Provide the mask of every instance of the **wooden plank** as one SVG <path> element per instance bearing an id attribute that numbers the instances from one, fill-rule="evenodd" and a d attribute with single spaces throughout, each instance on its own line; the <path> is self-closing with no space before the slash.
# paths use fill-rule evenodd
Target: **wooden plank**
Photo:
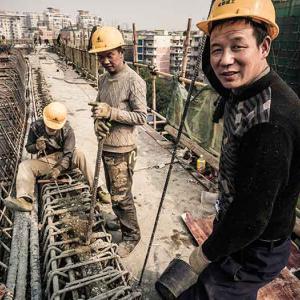
<path id="1" fill-rule="evenodd" d="M 282 270 L 279 276 L 270 283 L 259 290 L 258 295 L 258 300 L 293 300 L 300 299 L 300 281 L 286 268 Z"/>
<path id="2" fill-rule="evenodd" d="M 288 262 L 288 266 L 287 264 L 288 269 L 292 269 L 295 270 L 295 271 L 300 269 L 300 252 L 297 246 L 293 243 L 292 244 L 291 249 L 291 253 Z"/>
<path id="3" fill-rule="evenodd" d="M 153 129 L 150 125 L 144 123 L 143 128 L 147 134 L 151 137 L 160 145 L 164 147 L 168 147 L 174 144 L 170 141 L 169 141 L 163 136 Z"/>
<path id="4" fill-rule="evenodd" d="M 185 135 L 183 133 L 181 136 L 180 143 L 191 150 L 192 151 L 198 156 L 203 155 L 205 159 L 214 169 L 218 170 L 219 168 L 219 159 L 200 146 Z M 169 125 L 164 126 L 164 130 L 168 132 L 169 134 L 175 138 L 176 138 L 178 134 L 178 130 L 173 127 Z"/>
<path id="5" fill-rule="evenodd" d="M 204 243 L 204 242 L 212 232 L 212 228 L 213 218 L 203 219 L 195 219 L 190 212 L 187 212 L 183 214 L 182 213 L 181 217 L 184 222 L 199 246 L 200 245 Z"/>

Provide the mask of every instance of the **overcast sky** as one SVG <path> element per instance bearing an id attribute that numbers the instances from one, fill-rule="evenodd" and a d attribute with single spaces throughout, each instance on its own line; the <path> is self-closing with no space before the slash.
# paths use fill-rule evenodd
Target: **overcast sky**
<path id="1" fill-rule="evenodd" d="M 92 13 L 98 15 L 102 18 L 105 25 L 120 25 L 124 28 L 126 24 L 131 28 L 134 21 L 138 29 L 155 29 L 182 30 L 186 29 L 188 17 L 192 18 L 192 29 L 196 29 L 195 23 L 200 20 L 207 17 L 208 11 L 210 4 L 210 0 L 111 0 L 107 1 L 101 0 L 41 0 L 0 0 L 0 10 L 7 10 L 23 12 L 42 12 L 48 7 L 59 8 L 62 13 L 70 14 L 73 18 L 79 9 L 89 10 Z"/>

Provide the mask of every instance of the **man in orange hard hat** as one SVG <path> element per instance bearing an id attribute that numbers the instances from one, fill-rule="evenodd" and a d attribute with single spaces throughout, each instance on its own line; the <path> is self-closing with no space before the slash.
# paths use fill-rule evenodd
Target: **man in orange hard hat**
<path id="1" fill-rule="evenodd" d="M 46 175 L 49 179 L 56 179 L 62 172 L 71 168 L 79 168 L 85 176 L 90 187 L 92 187 L 93 181 L 93 175 L 90 168 L 87 163 L 85 156 L 81 151 L 75 148 L 75 137 L 74 132 L 67 119 L 67 109 L 61 102 L 52 102 L 43 109 L 43 118 L 32 123 L 30 129 L 26 146 L 26 151 L 32 154 L 37 154 L 37 159 L 30 159 L 22 161 L 19 166 L 16 181 L 16 199 L 10 196 L 3 200 L 5 205 L 12 209 L 20 211 L 31 211 L 34 194 L 34 187 L 37 176 L 42 176 Z"/>
<path id="2" fill-rule="evenodd" d="M 203 56 L 203 70 L 211 84 L 222 97 L 217 105 L 214 117 L 215 122 L 223 117 L 224 129 L 220 159 L 219 178 L 219 191 L 216 216 L 212 233 L 204 243 L 193 251 L 190 257 L 190 265 L 199 276 L 196 284 L 180 295 L 178 299 L 218 299 L 222 300 L 247 299 L 256 299 L 258 290 L 276 277 L 286 265 L 290 252 L 290 238 L 295 220 L 295 208 L 300 189 L 300 102 L 297 96 L 269 66 L 267 60 L 272 42 L 280 32 L 275 20 L 275 10 L 271 0 L 215 0 L 208 20 L 196 24 L 208 37 Z"/>
<path id="3" fill-rule="evenodd" d="M 118 256 L 125 257 L 131 253 L 138 243 L 140 239 L 140 231 L 132 192 L 133 174 L 137 154 L 136 137 L 136 133 L 135 126 L 142 125 L 146 122 L 147 111 L 146 98 L 146 85 L 144 80 L 124 62 L 124 56 L 123 51 L 124 41 L 121 32 L 115 28 L 111 27 L 102 27 L 94 31 L 91 36 L 90 47 L 90 53 L 95 53 L 98 57 L 99 62 L 107 72 L 99 77 L 98 86 L 97 105 L 92 110 L 95 121 L 95 130 L 96 134 L 104 139 L 103 153 L 102 157 L 103 161 L 107 187 L 111 195 L 112 205 L 113 210 L 120 222 L 123 239 L 118 248 Z M 111 127 L 106 126 L 109 122 Z"/>

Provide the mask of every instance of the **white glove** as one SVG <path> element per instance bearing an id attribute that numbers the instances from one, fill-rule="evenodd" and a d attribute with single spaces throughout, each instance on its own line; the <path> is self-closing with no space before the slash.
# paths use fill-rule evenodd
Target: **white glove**
<path id="1" fill-rule="evenodd" d="M 207 259 L 202 250 L 202 246 L 197 247 L 199 248 L 194 249 L 189 258 L 189 263 L 192 268 L 196 274 L 200 274 L 209 264 L 211 262 Z"/>

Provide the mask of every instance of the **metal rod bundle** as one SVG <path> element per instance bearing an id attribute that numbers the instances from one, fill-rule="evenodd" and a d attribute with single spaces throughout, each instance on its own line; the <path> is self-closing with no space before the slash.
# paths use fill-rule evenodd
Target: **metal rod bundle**
<path id="1" fill-rule="evenodd" d="M 0 145 L 0 195 L 4 198 L 10 194 L 12 190 L 12 185 L 15 179 L 18 165 L 21 158 L 27 122 L 26 89 L 28 81 L 28 69 L 25 60 L 19 51 L 13 50 L 9 53 L 4 52 L 0 54 Z M 8 263 L 9 257 L 13 255 L 11 252 L 12 228 L 12 220 L 10 215 L 1 202 L 0 203 L 0 281 L 4 281 L 8 271 Z M 14 261 L 12 268 L 17 265 L 18 261 Z M 20 295 L 24 292 L 19 290 Z"/>
<path id="2" fill-rule="evenodd" d="M 88 215 L 90 210 L 91 196 L 89 189 L 82 176 L 73 171 L 71 183 L 59 183 L 59 193 L 55 184 L 51 183 L 45 184 L 42 188 L 41 241 L 43 258 L 42 265 L 42 274 L 44 274 L 43 288 L 46 298 L 50 300 L 71 299 L 141 299 L 141 293 L 133 291 L 129 281 L 130 277 L 128 272 L 124 269 L 116 253 L 117 245 L 111 242 L 111 235 L 106 232 L 104 220 L 99 212 L 95 211 L 95 220 L 90 245 L 86 245 L 85 240 L 88 229 Z"/>

